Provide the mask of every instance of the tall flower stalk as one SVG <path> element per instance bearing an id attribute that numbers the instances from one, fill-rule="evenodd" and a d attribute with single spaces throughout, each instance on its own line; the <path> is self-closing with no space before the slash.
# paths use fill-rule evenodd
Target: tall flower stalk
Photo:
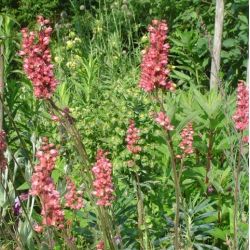
<path id="1" fill-rule="evenodd" d="M 244 140 L 243 133 L 248 127 L 249 121 L 249 92 L 247 87 L 246 86 L 244 81 L 240 80 L 238 83 L 237 92 L 237 104 L 236 111 L 232 118 L 235 124 L 235 127 L 240 136 L 240 143 L 237 158 L 237 164 L 234 170 L 234 179 L 235 183 L 234 194 L 234 236 L 233 245 L 235 250 L 238 249 L 238 211 L 239 203 L 238 205 L 239 199 L 240 179 L 239 181 L 241 166 L 241 161 L 242 149 Z"/>
<path id="2" fill-rule="evenodd" d="M 151 24 L 148 28 L 150 44 L 149 47 L 144 50 L 141 65 L 141 75 L 139 85 L 145 92 L 152 93 L 156 90 L 156 95 L 153 95 L 161 108 L 161 112 L 157 113 L 155 117 L 155 121 L 162 127 L 165 132 L 166 136 L 166 142 L 170 154 L 171 162 L 171 166 L 173 171 L 175 191 L 176 200 L 175 215 L 175 220 L 174 229 L 175 233 L 174 242 L 174 246 L 176 250 L 180 249 L 179 232 L 179 220 L 180 202 L 181 194 L 177 169 L 176 156 L 173 145 L 172 138 L 170 131 L 174 129 L 174 127 L 171 123 L 169 118 L 166 114 L 162 101 L 160 101 L 158 88 L 159 89 L 170 91 L 175 91 L 175 84 L 169 79 L 169 75 L 170 71 L 167 69 L 169 48 L 170 48 L 169 44 L 166 42 L 167 36 L 168 27 L 166 21 L 153 20 Z"/>
<path id="3" fill-rule="evenodd" d="M 133 176 L 135 184 L 137 201 L 137 222 L 139 234 L 139 240 L 141 247 L 141 249 L 145 250 L 150 249 L 150 245 L 147 232 L 145 220 L 145 212 L 143 194 L 141 188 L 140 179 L 137 168 L 135 169 L 132 176 Z M 138 144 L 140 137 L 140 131 L 135 125 L 135 121 L 131 119 L 129 123 L 129 126 L 127 132 L 126 138 L 125 140 L 127 144 L 127 148 L 129 152 L 133 155 L 135 155 L 140 153 L 142 149 Z"/>
<path id="4" fill-rule="evenodd" d="M 84 145 L 81 139 L 81 135 L 75 126 L 73 117 L 70 114 L 69 110 L 63 110 L 56 106 L 56 104 L 50 99 L 47 100 L 48 107 L 52 113 L 57 116 L 58 120 L 63 126 L 71 137 L 74 143 L 76 149 L 80 157 L 82 162 L 86 169 L 86 187 L 87 185 L 86 193 L 91 203 L 96 209 L 100 224 L 99 223 L 100 228 L 103 233 L 105 246 L 106 248 L 112 250 L 116 250 L 116 245 L 114 239 L 115 235 L 113 232 L 113 227 L 110 216 L 108 212 L 107 208 L 98 206 L 96 203 L 95 198 L 91 190 L 93 189 L 92 184 L 95 178 L 91 172 L 91 164 L 89 159 Z"/>
<path id="5" fill-rule="evenodd" d="M 42 209 L 41 214 L 43 218 L 42 223 L 43 226 L 54 226 L 60 229 L 64 228 L 63 222 L 64 220 L 64 213 L 61 206 L 60 201 L 60 195 L 56 188 L 51 176 L 53 170 L 55 166 L 56 156 L 57 158 L 58 153 L 53 144 L 49 144 L 47 138 L 43 138 L 42 146 L 39 150 L 36 155 L 40 162 L 35 166 L 35 170 L 33 174 L 31 179 L 32 185 L 30 192 L 30 194 L 34 196 L 38 196 L 40 200 L 42 205 Z M 42 226 L 37 225 L 35 231 L 42 231 Z"/>
<path id="6" fill-rule="evenodd" d="M 176 200 L 175 217 L 174 230 L 175 234 L 174 243 L 175 249 L 179 249 L 180 245 L 179 236 L 179 218 L 181 193 L 178 174 L 177 169 L 176 154 L 174 150 L 172 138 L 170 132 L 170 131 L 174 130 L 174 126 L 172 125 L 171 124 L 170 119 L 166 114 L 166 113 L 162 111 L 160 112 L 155 114 L 155 121 L 162 127 L 165 132 L 166 138 L 166 142 L 170 154 L 171 164 L 173 172 L 175 191 Z"/>

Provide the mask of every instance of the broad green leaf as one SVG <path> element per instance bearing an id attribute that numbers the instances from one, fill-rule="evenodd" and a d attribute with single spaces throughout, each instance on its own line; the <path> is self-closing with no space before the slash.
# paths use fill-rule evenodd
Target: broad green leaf
<path id="1" fill-rule="evenodd" d="M 236 40 L 230 38 L 223 41 L 223 47 L 228 48 L 234 47 L 236 43 Z"/>
<path id="2" fill-rule="evenodd" d="M 18 191 L 22 190 L 26 190 L 30 188 L 30 185 L 26 182 L 25 182 L 17 188 Z"/>
<path id="3" fill-rule="evenodd" d="M 221 230 L 220 228 L 216 228 L 211 230 L 210 229 L 209 234 L 215 237 L 216 238 L 218 238 L 222 240 L 226 240 L 226 236 L 229 235 L 229 230 Z"/>

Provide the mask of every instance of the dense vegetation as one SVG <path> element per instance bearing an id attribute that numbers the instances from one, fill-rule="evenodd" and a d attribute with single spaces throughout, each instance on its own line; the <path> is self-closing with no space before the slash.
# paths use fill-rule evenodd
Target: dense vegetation
<path id="1" fill-rule="evenodd" d="M 222 43 L 220 79 L 217 89 L 209 89 L 209 83 L 214 29 L 215 1 L 189 0 L 71 0 L 67 1 L 51 0 L 2 0 L 0 4 L 0 44 L 3 49 L 3 72 L 4 92 L 0 101 L 3 105 L 3 126 L 0 118 L 0 249 L 185 249 L 248 249 L 248 91 L 246 87 L 248 48 L 248 2 L 244 0 L 226 1 Z M 34 38 L 34 43 L 24 40 L 30 36 L 25 26 L 43 39 Z M 155 66 L 155 55 L 163 55 L 160 64 Z M 152 36 L 154 32 L 158 34 L 155 42 Z M 40 67 L 40 74 L 33 70 Z"/>

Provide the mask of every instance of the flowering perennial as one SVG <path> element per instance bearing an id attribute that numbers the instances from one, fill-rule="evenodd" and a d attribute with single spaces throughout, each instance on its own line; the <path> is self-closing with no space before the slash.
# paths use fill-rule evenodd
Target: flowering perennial
<path id="1" fill-rule="evenodd" d="M 113 191 L 112 176 L 112 165 L 110 161 L 106 158 L 107 153 L 100 149 L 97 153 L 96 162 L 92 169 L 95 179 L 93 183 L 94 191 L 92 192 L 97 198 L 97 205 L 102 206 L 110 206 L 111 202 L 114 198 L 113 194 L 114 190 Z"/>
<path id="2" fill-rule="evenodd" d="M 145 51 L 142 59 L 141 68 L 141 75 L 140 79 L 139 86 L 147 92 L 152 92 L 155 88 L 160 87 L 164 89 L 171 90 L 171 91 L 175 89 L 173 82 L 168 79 L 168 76 L 170 72 L 167 68 L 168 60 L 168 55 L 170 46 L 166 42 L 168 27 L 165 21 L 153 20 L 151 25 L 147 28 L 150 34 L 150 46 Z"/>
<path id="3" fill-rule="evenodd" d="M 38 15 L 37 22 L 40 26 L 40 30 L 37 35 L 35 32 L 29 32 L 27 28 L 21 29 L 22 35 L 22 49 L 19 53 L 24 59 L 23 67 L 25 72 L 27 76 L 31 81 L 34 87 L 34 95 L 38 98 L 43 99 L 47 99 L 51 97 L 55 90 L 57 85 L 58 84 L 53 72 L 53 66 L 51 63 L 51 55 L 49 47 L 51 32 L 52 34 L 52 29 L 49 25 L 49 20 L 45 19 L 41 16 Z"/>
<path id="4" fill-rule="evenodd" d="M 4 130 L 0 131 L 0 172 L 5 170 L 7 163 L 5 156 L 4 157 L 4 152 L 5 152 L 7 148 L 6 139 L 6 135 L 4 131 L 2 131 Z"/>
<path id="5" fill-rule="evenodd" d="M 130 124 L 128 129 L 127 132 L 126 140 L 127 144 L 127 148 L 132 154 L 136 154 L 140 152 L 141 151 L 141 147 L 137 145 L 139 138 L 140 140 L 139 132 L 140 134 L 140 130 L 135 127 L 135 123 L 134 120 L 130 120 Z"/>
<path id="6" fill-rule="evenodd" d="M 249 108 L 248 110 L 249 104 L 249 94 L 247 86 L 246 86 L 244 81 L 240 80 L 238 83 L 237 94 L 237 108 L 235 114 L 233 115 L 233 119 L 235 123 L 235 126 L 237 130 L 242 131 L 248 128 L 249 120 Z"/>
<path id="7" fill-rule="evenodd" d="M 65 195 L 65 199 L 66 201 L 65 206 L 75 210 L 79 210 L 80 209 L 84 206 L 82 196 L 81 198 L 82 193 L 81 191 L 77 191 L 76 188 L 76 187 L 72 180 L 69 179 L 71 178 L 67 178 L 67 187 L 66 185 L 67 193 Z"/>
<path id="8" fill-rule="evenodd" d="M 40 162 L 35 166 L 35 170 L 33 174 L 31 179 L 32 185 L 30 192 L 31 195 L 35 196 L 39 196 L 42 205 L 42 209 L 41 214 L 43 217 L 42 224 L 49 226 L 55 226 L 59 228 L 63 228 L 64 213 L 61 207 L 60 202 L 60 196 L 51 177 L 51 174 L 55 166 L 56 158 L 58 154 L 57 150 L 54 148 L 54 144 L 49 144 L 47 138 L 43 138 L 42 146 L 36 155 Z M 40 226 L 37 227 L 40 228 Z"/>
<path id="9" fill-rule="evenodd" d="M 174 129 L 174 127 L 175 126 L 171 125 L 169 117 L 163 112 L 159 112 L 155 114 L 155 121 L 165 129 L 163 130 L 170 131 Z"/>
<path id="10" fill-rule="evenodd" d="M 183 152 L 183 156 L 177 155 L 177 158 L 181 158 L 185 156 L 186 155 L 192 154 L 194 152 L 193 147 L 193 136 L 194 132 L 193 130 L 192 123 L 190 123 L 182 130 L 181 134 L 182 140 L 179 146 Z"/>

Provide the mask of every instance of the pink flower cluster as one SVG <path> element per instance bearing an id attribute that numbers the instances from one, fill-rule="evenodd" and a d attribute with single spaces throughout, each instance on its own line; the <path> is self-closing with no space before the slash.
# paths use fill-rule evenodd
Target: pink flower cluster
<path id="1" fill-rule="evenodd" d="M 101 242 L 100 240 L 96 246 L 96 250 L 104 250 L 104 242 L 102 239 Z"/>
<path id="2" fill-rule="evenodd" d="M 169 117 L 163 112 L 159 112 L 155 114 L 155 121 L 165 129 L 163 130 L 170 131 L 174 129 L 174 127 L 175 126 L 171 125 Z"/>
<path id="3" fill-rule="evenodd" d="M 135 127 L 135 123 L 134 120 L 131 119 L 130 122 L 129 129 L 128 127 L 126 139 L 127 144 L 127 148 L 132 154 L 136 154 L 140 152 L 141 152 L 141 147 L 137 145 L 140 138 L 139 134 L 140 132 L 140 130 Z"/>
<path id="4" fill-rule="evenodd" d="M 84 204 L 83 203 L 83 198 L 81 197 L 82 193 L 81 191 L 77 191 L 76 188 L 76 187 L 72 180 L 69 179 L 71 178 L 67 178 L 67 187 L 66 185 L 67 192 L 64 197 L 66 201 L 65 206 L 75 210 L 79 210 L 79 209 L 83 208 Z"/>
<path id="5" fill-rule="evenodd" d="M 175 86 L 172 81 L 168 80 L 168 76 L 170 72 L 167 68 L 169 48 L 170 48 L 169 44 L 164 41 L 166 41 L 168 28 L 165 21 L 153 20 L 151 25 L 149 26 L 148 30 L 150 34 L 150 45 L 144 53 L 142 60 L 141 67 L 141 75 L 140 79 L 139 86 L 147 92 L 152 92 L 155 88 L 160 87 L 164 89 L 171 90 L 171 91 L 175 90 Z"/>
<path id="6" fill-rule="evenodd" d="M 247 86 L 246 86 L 244 81 L 240 80 L 238 83 L 237 94 L 237 108 L 235 114 L 233 115 L 233 119 L 235 123 L 235 126 L 237 130 L 242 131 L 248 128 L 249 120 L 249 94 Z"/>
<path id="7" fill-rule="evenodd" d="M 49 47 L 51 32 L 52 34 L 52 29 L 49 25 L 49 20 L 45 19 L 41 16 L 38 16 L 37 21 L 41 28 L 37 35 L 35 32 L 29 32 L 27 28 L 21 29 L 22 35 L 22 49 L 19 53 L 24 59 L 23 67 L 26 74 L 31 81 L 34 87 L 34 93 L 37 98 L 46 99 L 50 98 L 54 92 L 58 83 L 54 75 L 53 70 L 53 66 L 51 62 L 51 55 Z"/>
<path id="8" fill-rule="evenodd" d="M 179 145 L 184 154 L 180 155 L 175 156 L 178 158 L 182 158 L 186 155 L 192 154 L 194 152 L 193 147 L 193 136 L 194 132 L 193 130 L 192 123 L 190 123 L 182 130 L 181 134 L 182 140 L 180 144 Z"/>
<path id="9" fill-rule="evenodd" d="M 55 166 L 56 158 L 58 154 L 57 150 L 54 148 L 54 144 L 49 144 L 47 138 L 43 138 L 42 146 L 36 155 L 40 162 L 35 166 L 35 170 L 33 174 L 31 179 L 32 185 L 30 192 L 31 195 L 35 196 L 39 196 L 42 205 L 42 209 L 41 214 L 43 217 L 42 224 L 48 226 L 55 226 L 59 228 L 63 228 L 64 214 L 60 204 L 60 195 L 55 186 L 51 177 L 51 174 Z M 41 230 L 41 226 L 37 225 L 35 229 L 39 231 Z"/>
<path id="10" fill-rule="evenodd" d="M 7 148 L 6 139 L 6 135 L 4 131 L 2 131 L 4 130 L 0 131 L 0 172 L 4 171 L 7 165 L 7 163 L 6 159 L 4 155 L 4 151 L 5 152 Z"/>
<path id="11" fill-rule="evenodd" d="M 113 191 L 112 176 L 112 165 L 110 161 L 106 158 L 107 153 L 100 149 L 97 152 L 96 162 L 92 169 L 95 179 L 93 183 L 94 191 L 92 192 L 97 198 L 97 205 L 102 206 L 110 206 L 111 202 L 114 198 L 113 194 L 114 190 Z"/>

